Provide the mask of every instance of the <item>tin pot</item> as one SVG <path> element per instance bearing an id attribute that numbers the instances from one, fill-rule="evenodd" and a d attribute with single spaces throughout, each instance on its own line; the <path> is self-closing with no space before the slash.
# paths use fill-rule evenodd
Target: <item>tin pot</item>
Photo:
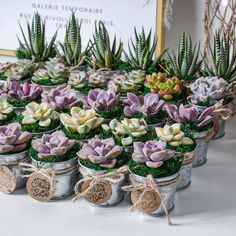
<path id="1" fill-rule="evenodd" d="M 24 174 L 24 173 L 20 167 L 19 168 L 18 163 L 23 162 L 28 162 L 29 156 L 29 151 L 27 150 L 24 151 L 19 153 L 9 154 L 1 154 L 0 157 L 0 164 L 9 168 L 15 177 L 16 183 L 15 190 L 18 190 L 24 188 L 26 184 L 26 179 L 20 177 Z M 16 164 L 11 164 L 11 163 L 15 163 Z"/>
<path id="2" fill-rule="evenodd" d="M 219 118 L 216 122 L 216 124 L 218 131 L 214 138 L 212 139 L 215 140 L 219 139 L 225 136 L 226 120 L 220 119 Z"/>
<path id="3" fill-rule="evenodd" d="M 181 168 L 179 173 L 180 175 L 179 182 L 178 180 L 177 187 L 177 191 L 187 188 L 191 183 L 191 180 L 192 164 L 195 158 L 195 150 L 193 150 L 193 151 L 189 153 L 185 153 Z"/>
<path id="4" fill-rule="evenodd" d="M 156 124 L 153 124 L 147 125 L 148 129 L 152 131 L 155 131 L 155 128 L 158 127 L 164 127 L 164 126 L 166 122 L 165 119 L 164 121 Z"/>
<path id="5" fill-rule="evenodd" d="M 54 194 L 52 199 L 50 200 L 58 200 L 67 198 L 67 197 L 72 195 L 74 191 L 74 187 L 76 183 L 78 175 L 78 170 L 77 165 L 78 165 L 77 161 L 77 157 L 74 158 L 66 161 L 53 163 L 49 163 L 35 160 L 36 159 L 31 158 L 32 162 L 33 165 L 40 169 L 43 168 L 47 169 L 48 168 L 54 170 L 56 173 L 55 177 L 57 182 L 56 185 Z M 69 169 L 71 171 L 65 171 Z"/>
<path id="6" fill-rule="evenodd" d="M 96 204 L 96 206 L 100 206 L 107 207 L 116 205 L 122 202 L 124 198 L 124 193 L 121 188 L 124 186 L 125 182 L 125 175 L 123 175 L 123 176 L 118 183 L 109 183 L 112 189 L 110 198 L 104 203 L 100 204 Z M 86 176 L 96 176 L 101 175 L 106 173 L 106 171 L 97 171 L 86 167 L 80 163 L 80 160 L 79 162 L 81 175 L 86 178 Z M 93 205 L 95 205 L 94 203 Z"/>
<path id="7" fill-rule="evenodd" d="M 165 201 L 167 206 L 167 210 L 170 211 L 174 208 L 175 195 L 176 191 L 177 184 L 179 176 L 179 172 L 175 174 L 167 177 L 159 178 L 154 179 L 158 186 L 159 186 L 159 190 L 162 196 Z M 130 171 L 130 174 L 131 182 L 134 181 L 140 183 L 142 183 L 146 181 L 146 177 L 144 177 L 137 175 Z M 149 213 L 144 213 L 153 216 L 159 216 L 165 214 L 163 203 L 161 201 L 161 203 L 158 209 L 153 212 Z"/>

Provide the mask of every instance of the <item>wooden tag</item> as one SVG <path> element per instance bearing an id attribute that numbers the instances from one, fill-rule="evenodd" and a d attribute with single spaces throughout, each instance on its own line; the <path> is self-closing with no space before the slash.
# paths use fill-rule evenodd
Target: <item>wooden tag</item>
<path id="1" fill-rule="evenodd" d="M 150 213 L 154 212 L 160 207 L 161 203 L 161 199 L 157 193 L 152 191 L 147 191 L 144 195 L 143 199 L 139 205 L 137 207 L 138 210 L 145 213 Z M 142 193 L 142 191 L 133 191 L 131 194 L 131 200 L 134 205 L 139 199 Z"/>
<path id="2" fill-rule="evenodd" d="M 8 167 L 4 166 L 0 166 L 0 192 L 6 193 L 10 193 L 14 191 L 16 187 L 16 179 L 14 175 L 10 169 Z"/>
<path id="3" fill-rule="evenodd" d="M 40 173 L 33 173 L 29 178 L 26 185 L 27 191 L 32 198 L 39 201 L 46 202 L 50 200 L 51 200 L 54 195 L 55 191 L 55 184 L 52 180 L 48 178 L 44 175 Z"/>
<path id="4" fill-rule="evenodd" d="M 101 181 L 93 187 L 86 195 L 85 198 L 87 201 L 96 205 L 100 205 L 107 202 L 110 198 L 112 194 L 112 188 L 108 181 Z M 81 189 L 83 193 L 90 185 L 91 181 L 87 181 L 85 182 L 84 182 Z"/>

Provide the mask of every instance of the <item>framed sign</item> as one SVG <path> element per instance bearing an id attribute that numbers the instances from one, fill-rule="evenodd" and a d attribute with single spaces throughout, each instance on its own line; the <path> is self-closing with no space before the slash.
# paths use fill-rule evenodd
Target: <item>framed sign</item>
<path id="1" fill-rule="evenodd" d="M 79 20 L 82 21 L 82 28 L 81 32 L 83 41 L 82 45 L 86 45 L 88 41 L 92 36 L 94 29 L 94 22 L 102 19 L 112 37 L 116 33 L 117 38 L 121 38 L 124 43 L 125 48 L 129 39 L 133 35 L 134 25 L 139 31 L 143 26 L 147 33 L 151 28 L 154 34 L 155 32 L 158 38 L 157 53 L 161 52 L 164 47 L 164 27 L 163 23 L 164 5 L 165 0 L 80 0 L 69 0 L 65 2 L 64 0 L 24 0 L 22 1 L 8 0 L 1 3 L 0 14 L 1 35 L 0 40 L 0 55 L 15 56 L 14 51 L 18 46 L 17 34 L 21 39 L 21 31 L 20 33 L 19 22 L 25 31 L 26 21 L 31 22 L 34 13 L 37 12 L 46 20 L 46 36 L 49 40 L 58 28 L 58 35 L 57 40 L 62 41 L 64 40 L 66 22 L 69 18 L 72 10 L 76 11 L 76 15 Z"/>

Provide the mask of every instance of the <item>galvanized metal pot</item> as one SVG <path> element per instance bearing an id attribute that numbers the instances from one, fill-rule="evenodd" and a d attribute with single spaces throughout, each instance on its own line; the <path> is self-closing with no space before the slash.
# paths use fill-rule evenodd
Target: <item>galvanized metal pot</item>
<path id="1" fill-rule="evenodd" d="M 227 120 L 219 119 L 217 121 L 217 125 L 218 131 L 214 138 L 212 139 L 214 140 L 219 139 L 223 137 L 224 137 L 225 133 L 226 124 Z"/>
<path id="2" fill-rule="evenodd" d="M 52 199 L 50 200 L 58 200 L 66 198 L 71 195 L 72 195 L 74 191 L 74 187 L 77 181 L 78 173 L 78 166 L 77 157 L 74 158 L 66 161 L 60 162 L 50 163 L 34 160 L 36 159 L 31 158 L 32 162 L 32 164 L 36 167 L 40 169 L 43 168 L 49 168 L 55 171 L 56 173 L 56 182 L 57 180 L 55 191 Z"/>
<path id="3" fill-rule="evenodd" d="M 148 129 L 152 131 L 155 131 L 155 128 L 158 127 L 163 127 L 165 125 L 166 121 L 164 120 L 165 121 L 155 124 L 147 125 Z"/>
<path id="4" fill-rule="evenodd" d="M 177 191 L 184 189 L 190 185 L 191 181 L 192 164 L 194 160 L 195 156 L 195 150 L 191 151 L 193 152 L 186 153 L 185 152 L 184 157 L 181 168 L 179 172 L 180 176 L 179 180 L 177 184 Z"/>
<path id="5" fill-rule="evenodd" d="M 167 177 L 159 178 L 154 179 L 159 187 L 159 190 L 162 195 L 164 200 L 165 200 L 167 206 L 167 210 L 169 211 L 173 209 L 174 205 L 176 189 L 179 176 L 179 172 L 175 174 Z M 140 183 L 142 183 L 146 181 L 146 177 L 139 176 L 131 172 L 130 173 L 131 182 L 134 181 Z M 155 211 L 151 213 L 144 213 L 146 214 L 154 216 L 157 216 L 165 214 L 163 203 L 161 203 L 158 209 Z"/>
<path id="6" fill-rule="evenodd" d="M 26 179 L 21 178 L 22 175 L 24 175 L 24 173 L 20 167 L 19 168 L 18 163 L 23 162 L 28 162 L 29 158 L 29 151 L 27 150 L 24 151 L 19 153 L 11 154 L 1 154 L 0 157 L 0 164 L 9 168 L 15 177 L 16 181 L 16 185 L 15 190 L 18 190 L 24 188 L 26 184 Z M 16 164 L 11 164 L 14 163 Z"/>
<path id="7" fill-rule="evenodd" d="M 100 206 L 107 207 L 116 205 L 122 202 L 124 198 L 124 193 L 121 188 L 124 186 L 126 178 L 125 179 L 125 175 L 123 175 L 123 176 L 118 183 L 110 183 L 112 189 L 112 193 L 109 199 L 104 203 L 95 206 Z M 83 177 L 90 176 L 96 176 L 101 175 L 106 173 L 106 171 L 97 171 L 86 167 L 79 162 L 80 167 L 80 171 Z"/>

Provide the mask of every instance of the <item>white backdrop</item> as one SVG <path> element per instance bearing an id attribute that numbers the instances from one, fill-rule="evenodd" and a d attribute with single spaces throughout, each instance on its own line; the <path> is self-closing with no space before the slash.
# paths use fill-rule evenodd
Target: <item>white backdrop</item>
<path id="1" fill-rule="evenodd" d="M 66 0 L 22 0 L 18 1 L 14 0 L 2 0 L 0 10 L 0 24 L 1 28 L 0 49 L 14 50 L 18 47 L 17 35 L 21 36 L 18 24 L 18 21 L 25 25 L 26 20 L 31 21 L 34 12 L 38 11 L 47 20 L 47 37 L 50 38 L 58 27 L 59 31 L 57 40 L 63 40 L 66 22 L 71 13 L 70 9 L 76 10 L 76 16 L 83 21 L 82 29 L 82 33 L 84 45 L 92 35 L 94 28 L 94 22 L 97 20 L 103 20 L 108 28 L 109 32 L 113 35 L 116 31 L 117 38 L 121 38 L 127 46 L 127 41 L 133 34 L 133 29 L 135 25 L 140 31 L 143 25 L 147 31 L 152 28 L 155 33 L 156 9 L 156 0 L 152 0 L 146 5 L 147 0 Z"/>

